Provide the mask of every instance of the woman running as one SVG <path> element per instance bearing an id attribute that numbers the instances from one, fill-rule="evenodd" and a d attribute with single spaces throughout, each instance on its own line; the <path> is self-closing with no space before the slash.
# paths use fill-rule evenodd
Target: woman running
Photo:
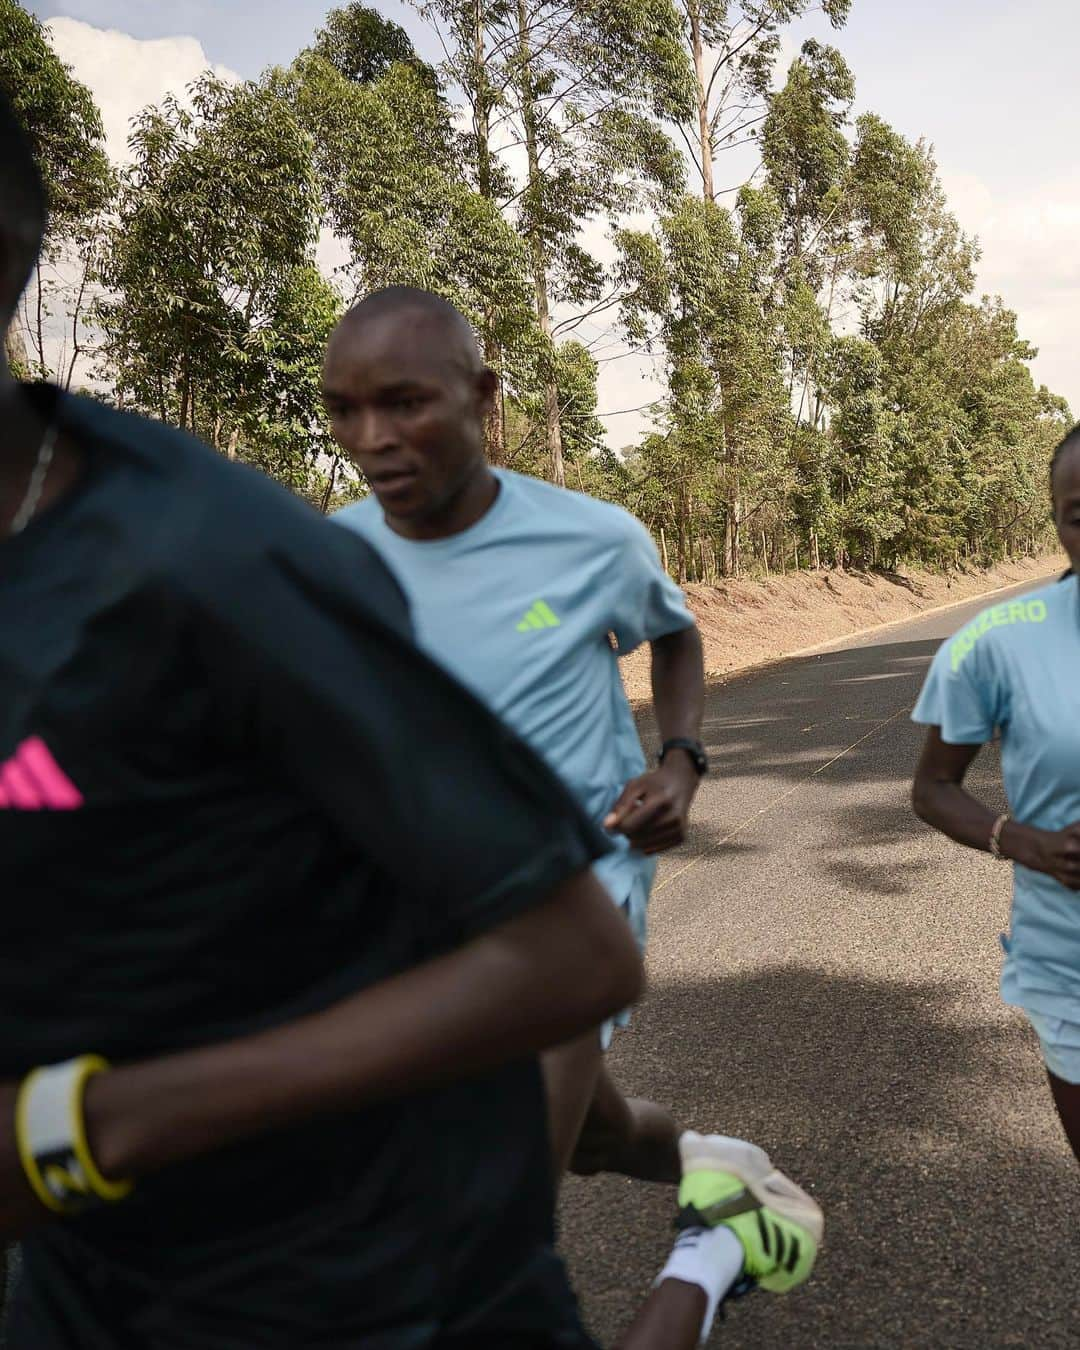
<path id="1" fill-rule="evenodd" d="M 1002 939 L 1006 955 L 1001 978 L 1002 998 L 1026 1011 L 1039 1037 L 1056 1106 L 1074 1152 L 1080 1160 L 1080 630 L 1080 628 L 1080 428 L 1059 445 L 1050 468 L 1055 525 L 1072 567 L 1058 582 L 1019 599 L 991 607 L 944 644 L 937 655 L 912 718 L 929 728 L 914 783 L 913 808 L 922 819 L 958 842 L 1015 863 L 1011 935 Z M 997 815 L 964 789 L 964 777 L 982 745 L 991 739 L 1000 728 L 1002 768 L 1010 811 Z"/>

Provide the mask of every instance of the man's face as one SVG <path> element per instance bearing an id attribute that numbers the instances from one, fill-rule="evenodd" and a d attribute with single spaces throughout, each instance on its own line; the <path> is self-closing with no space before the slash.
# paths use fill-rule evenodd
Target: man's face
<path id="1" fill-rule="evenodd" d="M 494 375 L 482 369 L 472 369 L 465 341 L 451 326 L 421 312 L 403 310 L 398 313 L 346 322 L 332 337 L 323 372 L 324 399 L 335 439 L 364 475 L 388 517 L 417 522 L 440 515 L 484 463 L 484 425 L 494 394 Z"/>
<path id="2" fill-rule="evenodd" d="M 1074 571 L 1080 574 L 1080 445 L 1073 443 L 1063 454 L 1054 470 L 1053 485 L 1055 519 L 1061 544 L 1068 555 Z"/>

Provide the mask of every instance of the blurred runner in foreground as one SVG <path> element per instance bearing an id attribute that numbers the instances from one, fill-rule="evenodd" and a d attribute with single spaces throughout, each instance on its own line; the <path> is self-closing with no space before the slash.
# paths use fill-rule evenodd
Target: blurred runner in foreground
<path id="1" fill-rule="evenodd" d="M 415 649 L 401 591 L 373 551 L 260 475 L 236 466 L 178 432 L 42 386 L 20 386 L 0 373 L 0 1081 L 91 1051 L 124 1062 L 224 1040 L 314 1013 L 351 994 L 349 1035 L 290 1065 L 290 1077 L 262 1084 L 243 1055 L 222 1058 L 220 1080 L 191 1076 L 138 1092 L 137 1103 L 165 1114 L 178 1157 L 228 1141 L 234 1116 L 264 1130 L 280 1119 L 282 1095 L 351 1110 L 265 1136 L 152 1177 L 127 1200 L 29 1235 L 8 1338 L 15 1350 L 78 1346 L 407 1346 L 578 1334 L 577 1312 L 553 1246 L 550 1172 L 537 1050 L 579 1034 L 636 997 L 641 975 L 633 940 L 588 867 L 607 847 L 553 774 L 471 696 Z M 45 225 L 40 182 L 20 133 L 7 113 L 0 124 L 0 329 L 6 331 Z M 72 1123 L 56 1104 L 77 1087 L 49 1077 L 23 1099 L 22 1146 L 47 1150 L 26 1171 L 63 1206 L 79 1180 L 48 1141 Z M 221 1119 L 198 1117 L 208 1098 Z"/>
<path id="2" fill-rule="evenodd" d="M 1080 1160 L 1080 886 L 1080 572 L 1080 435 L 1073 431 L 1058 447 L 1051 466 L 1052 499 L 1058 533 L 1072 570 L 1057 583 L 989 609 L 941 646 L 912 717 L 929 728 L 914 784 L 914 808 L 924 820 L 957 841 L 1014 864 L 1011 935 L 1002 938 L 1005 954 L 1000 986 L 1004 1001 L 1024 1008 L 1039 1038 L 1054 1100 L 1074 1152 Z M 1002 770 L 1010 811 L 996 815 L 963 788 L 965 776 L 979 749 L 1000 730 Z"/>
<path id="3" fill-rule="evenodd" d="M 593 868 L 644 944 L 646 907 L 657 854 L 684 841 L 690 805 L 707 765 L 700 739 L 704 682 L 701 641 L 682 593 L 663 570 L 651 538 L 638 520 L 618 507 L 486 464 L 483 433 L 498 386 L 464 317 L 441 297 L 411 288 L 393 288 L 372 294 L 348 313 L 331 339 L 324 370 L 324 394 L 335 437 L 366 477 L 373 495 L 335 517 L 378 550 L 406 592 L 419 644 L 520 734 L 561 777 L 591 819 L 611 832 L 616 847 Z M 679 1180 L 678 1127 L 668 1112 L 645 1100 L 625 1099 L 601 1061 L 609 1027 L 544 1055 L 556 1167 L 584 1171 L 613 1170 L 648 1180 Z M 662 742 L 658 765 L 648 771 L 610 638 L 621 655 L 650 642 L 654 704 Z"/>
<path id="4" fill-rule="evenodd" d="M 606 847 L 554 776 L 467 694 L 413 648 L 401 592 L 367 549 L 273 486 L 173 431 L 43 387 L 21 387 L 0 363 L 0 881 L 0 1239 L 23 1237 L 24 1265 L 7 1334 L 12 1350 L 273 1346 L 535 1350 L 588 1346 L 552 1242 L 552 1191 L 537 1050 L 581 1032 L 637 996 L 641 968 L 627 930 L 587 867 Z M 820 1214 L 748 1144 L 686 1137 L 685 1236 L 626 1346 L 644 1350 L 690 1346 L 719 1296 L 741 1275 L 780 1289 L 808 1275 L 820 1236 Z M 0 105 L 0 327 L 7 325 L 44 233 L 41 185 L 20 130 Z"/>

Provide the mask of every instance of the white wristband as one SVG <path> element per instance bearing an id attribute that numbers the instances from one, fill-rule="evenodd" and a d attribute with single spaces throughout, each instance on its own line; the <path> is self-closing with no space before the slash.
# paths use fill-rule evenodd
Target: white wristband
<path id="1" fill-rule="evenodd" d="M 97 1202 L 120 1200 L 132 1190 L 130 1182 L 108 1182 L 98 1171 L 89 1149 L 84 1122 L 83 1099 L 87 1078 L 108 1068 L 105 1061 L 96 1056 L 83 1056 L 63 1063 L 37 1069 L 26 1078 L 20 1088 L 16 1106 L 16 1137 L 20 1158 L 27 1178 L 41 1202 L 56 1213 L 71 1214 Z"/>
<path id="2" fill-rule="evenodd" d="M 714 1228 L 690 1228 L 681 1233 L 664 1268 L 655 1282 L 657 1286 L 669 1278 L 702 1287 L 707 1299 L 707 1307 L 700 1335 L 701 1342 L 709 1336 L 719 1303 L 743 1272 L 746 1257 L 741 1243 L 729 1228 L 722 1226 Z"/>

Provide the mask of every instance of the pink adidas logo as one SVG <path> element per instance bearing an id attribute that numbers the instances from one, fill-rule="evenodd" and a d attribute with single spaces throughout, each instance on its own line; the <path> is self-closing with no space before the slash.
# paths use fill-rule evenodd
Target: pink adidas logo
<path id="1" fill-rule="evenodd" d="M 44 741 L 37 737 L 31 737 L 22 742 L 12 757 L 0 766 L 0 809 L 28 811 L 76 811 L 84 805 L 83 796 L 56 762 Z"/>

